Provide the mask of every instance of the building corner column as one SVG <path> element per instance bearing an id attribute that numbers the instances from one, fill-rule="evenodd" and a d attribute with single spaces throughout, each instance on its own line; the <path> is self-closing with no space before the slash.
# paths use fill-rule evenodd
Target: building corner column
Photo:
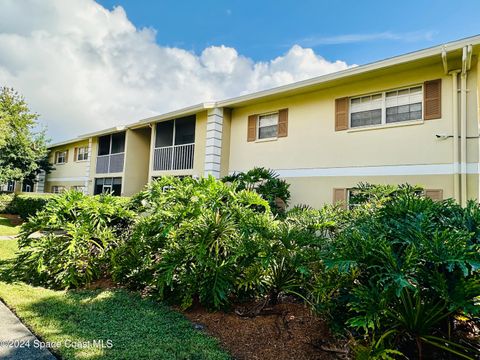
<path id="1" fill-rule="evenodd" d="M 220 177 L 222 142 L 222 138 L 224 114 L 223 108 L 211 108 L 213 109 L 208 109 L 207 118 L 206 145 L 205 150 L 204 173 L 205 177 L 211 175 L 218 179 Z"/>

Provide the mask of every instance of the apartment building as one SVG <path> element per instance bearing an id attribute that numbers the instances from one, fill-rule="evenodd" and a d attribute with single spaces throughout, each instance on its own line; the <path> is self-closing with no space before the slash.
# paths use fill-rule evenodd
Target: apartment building
<path id="1" fill-rule="evenodd" d="M 316 206 L 337 201 L 348 201 L 349 190 L 360 182 L 390 184 L 409 183 L 423 186 L 432 199 L 453 198 L 463 204 L 469 199 L 477 199 L 479 194 L 479 161 L 480 157 L 479 128 L 479 69 L 480 35 L 269 90 L 220 101 L 195 105 L 112 129 L 101 131 L 51 146 L 51 158 L 57 168 L 46 178 L 45 191 L 54 192 L 77 186 L 91 195 L 110 190 L 115 194 L 129 196 L 139 191 L 150 181 L 160 176 L 203 176 L 211 174 L 217 177 L 259 166 L 267 167 L 276 171 L 291 184 L 292 204 L 302 203 Z"/>

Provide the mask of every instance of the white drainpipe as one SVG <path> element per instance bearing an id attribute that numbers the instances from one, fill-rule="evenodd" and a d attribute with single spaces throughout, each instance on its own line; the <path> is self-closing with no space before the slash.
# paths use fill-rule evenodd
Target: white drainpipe
<path id="1" fill-rule="evenodd" d="M 461 124 L 460 139 L 460 158 L 461 182 L 460 186 L 461 194 L 461 205 L 465 206 L 467 202 L 467 73 L 470 67 L 472 51 L 472 46 L 468 45 L 463 48 L 462 59 L 461 85 L 460 88 L 460 120 Z"/>
<path id="2" fill-rule="evenodd" d="M 452 118 L 453 140 L 453 157 L 454 175 L 453 173 L 454 181 L 454 199 L 460 204 L 460 187 L 459 176 L 460 172 L 459 165 L 459 136 L 458 131 L 459 127 L 458 100 L 458 78 L 457 76 L 460 70 L 456 70 L 449 73 L 452 75 Z"/>

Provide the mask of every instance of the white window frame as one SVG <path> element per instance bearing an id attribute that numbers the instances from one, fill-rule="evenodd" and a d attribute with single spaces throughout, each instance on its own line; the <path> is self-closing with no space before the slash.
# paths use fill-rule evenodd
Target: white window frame
<path id="1" fill-rule="evenodd" d="M 68 150 L 65 150 L 61 151 L 57 151 L 55 154 L 55 164 L 64 164 L 66 163 L 67 151 Z M 59 161 L 60 157 L 60 154 L 63 154 L 63 161 L 61 162 Z"/>
<path id="2" fill-rule="evenodd" d="M 52 187 L 52 193 L 55 194 L 59 194 L 63 192 L 64 190 L 65 192 L 65 186 L 55 185 L 53 186 Z"/>
<path id="3" fill-rule="evenodd" d="M 279 112 L 277 111 L 273 111 L 275 112 L 272 112 L 260 114 L 257 117 L 257 124 L 256 122 L 257 133 L 256 135 L 257 141 L 261 141 L 265 140 L 276 139 L 278 138 L 279 115 Z M 260 118 L 263 116 L 268 116 L 270 115 L 276 115 L 277 119 L 276 125 L 277 127 L 277 131 L 275 136 L 270 137 L 260 138 Z M 271 126 L 273 125 L 268 125 Z M 267 126 L 262 126 L 265 127 Z"/>
<path id="4" fill-rule="evenodd" d="M 394 91 L 399 91 L 412 88 L 421 87 L 421 94 L 423 100 L 424 94 L 424 84 L 412 84 L 412 85 L 380 91 L 364 94 L 353 96 L 349 98 L 349 104 L 348 108 L 349 112 L 348 117 L 349 125 L 349 129 L 357 129 L 370 128 L 390 126 L 399 126 L 403 124 L 406 124 L 419 122 L 423 122 L 424 118 L 424 105 L 422 99 L 421 119 L 416 119 L 397 122 L 389 123 L 386 122 L 386 93 Z M 378 94 L 382 94 L 381 109 L 381 123 L 379 124 L 358 126 L 352 126 L 351 122 L 352 108 L 352 100 L 360 98 L 367 96 L 377 95 Z"/>
<path id="5" fill-rule="evenodd" d="M 86 146 L 82 147 L 78 147 L 77 150 L 77 157 L 76 161 L 87 161 L 88 159 L 88 147 Z M 80 150 L 82 150 L 84 151 L 82 154 Z M 79 157 L 82 155 L 82 158 Z"/>

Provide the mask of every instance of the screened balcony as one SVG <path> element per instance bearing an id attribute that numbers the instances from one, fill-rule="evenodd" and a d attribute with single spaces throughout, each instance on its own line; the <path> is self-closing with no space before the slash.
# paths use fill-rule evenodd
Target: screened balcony
<path id="1" fill-rule="evenodd" d="M 153 171 L 184 170 L 193 169 L 195 144 L 195 128 L 196 120 L 195 116 L 190 116 L 173 120 L 157 123 L 156 128 L 155 145 L 153 157 Z"/>
<path id="2" fill-rule="evenodd" d="M 123 172 L 125 155 L 125 131 L 120 133 L 117 133 L 100 137 L 99 140 L 98 152 L 96 166 L 96 173 L 99 174 L 116 173 Z"/>

